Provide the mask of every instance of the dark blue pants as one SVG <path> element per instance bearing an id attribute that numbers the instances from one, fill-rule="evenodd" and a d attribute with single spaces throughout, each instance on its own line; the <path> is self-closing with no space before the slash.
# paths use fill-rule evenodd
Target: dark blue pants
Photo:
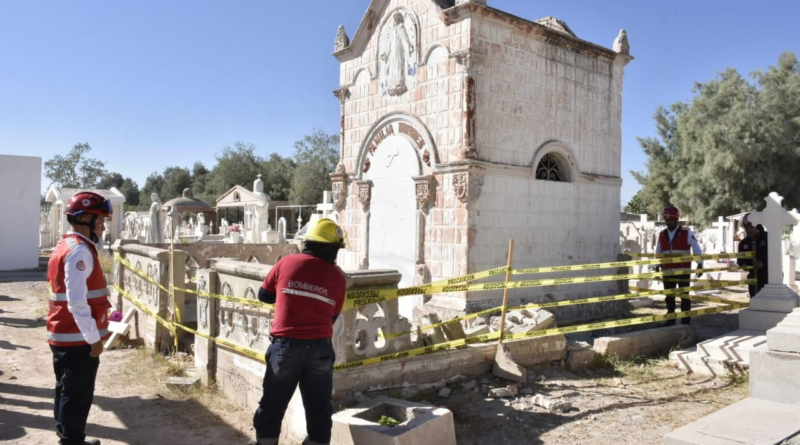
<path id="1" fill-rule="evenodd" d="M 90 357 L 91 345 L 60 347 L 51 345 L 56 382 L 54 404 L 54 415 L 57 432 L 62 444 L 83 444 L 85 439 L 85 427 L 93 399 L 97 370 L 99 366 L 99 358 Z"/>
<path id="2" fill-rule="evenodd" d="M 288 405 L 299 383 L 306 418 L 308 439 L 315 442 L 326 443 L 330 441 L 333 409 L 331 401 L 332 391 L 332 372 L 335 356 L 330 339 L 310 340 L 301 340 L 281 338 L 275 338 L 266 353 L 267 368 L 263 384 L 263 394 L 253 420 L 257 438 L 276 438 L 280 436 L 281 424 Z"/>
<path id="3" fill-rule="evenodd" d="M 664 277 L 664 290 L 690 287 L 691 283 L 689 282 L 690 274 L 678 275 Z M 667 307 L 667 313 L 674 313 L 676 308 L 676 296 L 666 296 L 665 300 Z M 691 300 L 688 296 L 689 289 L 686 289 L 687 298 L 681 298 L 681 311 L 683 312 L 691 310 Z M 690 324 L 690 317 L 681 318 L 681 323 L 686 325 Z M 675 324 L 675 320 L 667 320 L 666 325 L 670 326 Z"/>

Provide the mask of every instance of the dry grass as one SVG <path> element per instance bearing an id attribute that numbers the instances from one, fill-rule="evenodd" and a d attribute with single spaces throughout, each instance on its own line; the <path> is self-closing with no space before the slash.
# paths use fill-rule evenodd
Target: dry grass
<path id="1" fill-rule="evenodd" d="M 104 273 L 107 274 L 111 274 L 113 270 L 114 258 L 113 256 L 105 252 L 101 252 L 98 256 L 99 261 Z"/>

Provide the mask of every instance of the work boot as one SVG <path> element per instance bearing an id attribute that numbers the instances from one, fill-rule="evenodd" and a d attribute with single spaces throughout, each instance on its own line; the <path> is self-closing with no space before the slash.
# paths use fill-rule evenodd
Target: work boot
<path id="1" fill-rule="evenodd" d="M 248 442 L 248 445 L 277 445 L 279 442 L 279 438 L 259 438 L 254 441 Z"/>

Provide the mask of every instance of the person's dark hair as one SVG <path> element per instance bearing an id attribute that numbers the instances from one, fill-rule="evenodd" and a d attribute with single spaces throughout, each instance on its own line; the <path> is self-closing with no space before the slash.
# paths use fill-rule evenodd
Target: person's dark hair
<path id="1" fill-rule="evenodd" d="M 321 259 L 334 265 L 340 248 L 338 244 L 325 243 L 310 241 L 305 241 L 304 246 L 303 253 L 311 255 Z"/>
<path id="2" fill-rule="evenodd" d="M 765 229 L 763 225 L 762 224 L 758 224 L 756 227 L 756 228 L 760 234 L 765 232 Z"/>

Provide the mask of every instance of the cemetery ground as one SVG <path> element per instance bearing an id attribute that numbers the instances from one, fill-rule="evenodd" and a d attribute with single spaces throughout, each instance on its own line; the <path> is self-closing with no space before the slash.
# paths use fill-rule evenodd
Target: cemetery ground
<path id="1" fill-rule="evenodd" d="M 458 444 L 537 443 L 585 444 L 590 443 L 661 443 L 664 434 L 748 396 L 747 376 L 721 378 L 687 375 L 671 366 L 666 353 L 660 356 L 622 361 L 613 359 L 598 360 L 585 370 L 567 370 L 560 362 L 529 369 L 527 385 L 521 385 L 519 396 L 506 398 L 487 398 L 487 390 L 512 384 L 486 375 L 451 384 L 448 397 L 440 397 L 436 392 L 419 395 L 417 399 L 448 407 L 454 413 Z M 94 403 L 87 428 L 90 437 L 98 437 L 106 444 L 245 444 L 252 438 L 251 413 L 222 398 L 211 389 L 194 388 L 186 392 L 168 389 L 164 383 L 167 378 L 193 366 L 190 356 L 168 359 L 140 348 L 122 347 L 102 354 Z M 25 444 L 56 444 L 52 417 L 53 373 L 50 351 L 45 341 L 44 319 L 47 305 L 47 292 L 43 271 L 13 275 L 0 273 L 0 441 Z M 733 312 L 696 318 L 691 322 L 701 340 L 735 329 L 738 323 L 737 315 Z M 533 404 L 534 394 L 571 403 L 572 407 L 564 411 L 549 411 Z M 656 307 L 637 309 L 635 314 L 664 313 L 663 301 L 656 301 Z M 725 298 L 744 300 L 746 293 L 726 293 Z"/>

